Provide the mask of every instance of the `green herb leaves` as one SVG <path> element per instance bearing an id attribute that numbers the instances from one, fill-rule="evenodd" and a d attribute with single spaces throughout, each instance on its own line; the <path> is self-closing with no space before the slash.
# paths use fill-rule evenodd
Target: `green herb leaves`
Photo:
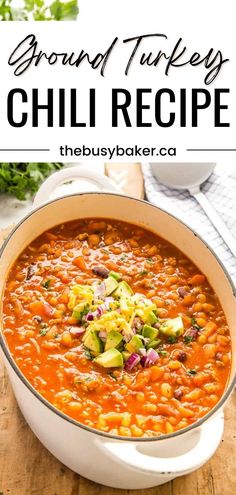
<path id="1" fill-rule="evenodd" d="M 44 282 L 42 284 L 43 287 L 48 290 L 50 286 L 51 282 L 51 279 L 49 279 Z"/>
<path id="2" fill-rule="evenodd" d="M 79 12 L 77 0 L 71 0 L 67 1 L 55 0 L 49 4 L 44 0 L 22 0 L 20 7 L 16 7 L 12 6 L 12 0 L 2 0 L 0 3 L 0 21 L 26 21 L 30 20 L 41 21 L 56 20 L 54 21 L 69 20 L 76 20 Z"/>
<path id="3" fill-rule="evenodd" d="M 183 342 L 187 344 L 193 341 L 193 336 L 189 335 L 185 335 L 183 340 L 185 341 Z"/>
<path id="4" fill-rule="evenodd" d="M 20 200 L 24 200 L 36 193 L 40 185 L 46 177 L 47 177 L 53 172 L 63 167 L 63 164 L 57 163 L 0 163 L 0 192 L 3 192 L 12 194 Z"/>
<path id="5" fill-rule="evenodd" d="M 201 330 L 201 328 L 198 324 L 197 326 L 196 319 L 194 318 L 192 318 L 191 321 L 192 326 L 198 330 Z"/>
<path id="6" fill-rule="evenodd" d="M 187 372 L 187 373 L 189 376 L 193 376 L 197 374 L 197 371 L 194 369 L 189 369 Z"/>

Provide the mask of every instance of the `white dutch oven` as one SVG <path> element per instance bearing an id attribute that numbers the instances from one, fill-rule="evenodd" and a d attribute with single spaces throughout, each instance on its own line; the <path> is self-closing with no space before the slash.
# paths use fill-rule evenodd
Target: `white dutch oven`
<path id="1" fill-rule="evenodd" d="M 122 220 L 142 226 L 153 231 L 176 246 L 192 260 L 207 277 L 218 296 L 227 318 L 231 334 L 233 350 L 233 358 L 231 376 L 224 394 L 219 403 L 203 418 L 191 426 L 175 433 L 158 438 L 129 439 L 103 433 L 83 425 L 68 417 L 54 407 L 38 394 L 22 374 L 13 360 L 9 352 L 3 336 L 0 337 L 4 360 L 19 407 L 32 430 L 49 451 L 68 467 L 87 478 L 99 483 L 109 486 L 128 489 L 147 488 L 164 483 L 178 476 L 189 473 L 202 465 L 212 456 L 220 442 L 223 431 L 223 407 L 233 389 L 236 379 L 235 371 L 236 341 L 236 296 L 231 282 L 220 262 L 205 243 L 188 227 L 171 215 L 143 201 L 133 199 L 122 195 L 102 192 L 76 194 L 53 200 L 37 208 L 20 222 L 5 242 L 0 252 L 0 293 L 2 298 L 6 278 L 10 268 L 21 252 L 34 238 L 55 225 L 73 220 L 90 217 L 103 217 Z"/>

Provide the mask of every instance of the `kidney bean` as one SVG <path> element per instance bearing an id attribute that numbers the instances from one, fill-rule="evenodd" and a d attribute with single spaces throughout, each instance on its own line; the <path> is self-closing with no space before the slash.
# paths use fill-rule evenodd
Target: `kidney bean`
<path id="1" fill-rule="evenodd" d="M 184 362 L 187 360 L 187 354 L 185 352 L 181 351 L 180 351 L 177 356 L 177 360 L 183 363 Z"/>
<path id="2" fill-rule="evenodd" d="M 181 400 L 181 399 L 183 396 L 183 392 L 179 389 L 178 389 L 174 391 L 174 396 L 177 400 Z"/>
<path id="3" fill-rule="evenodd" d="M 102 266 L 96 266 L 92 268 L 93 273 L 96 275 L 100 276 L 100 277 L 105 279 L 108 278 L 109 272 L 110 271 L 106 268 Z"/>
<path id="4" fill-rule="evenodd" d="M 183 298 L 189 293 L 182 287 L 179 287 L 177 291 L 180 297 Z"/>

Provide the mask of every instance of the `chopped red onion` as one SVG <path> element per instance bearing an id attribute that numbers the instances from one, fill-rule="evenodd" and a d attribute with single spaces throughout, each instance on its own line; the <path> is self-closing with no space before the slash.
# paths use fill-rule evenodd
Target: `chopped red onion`
<path id="1" fill-rule="evenodd" d="M 94 314 L 92 312 L 88 312 L 90 313 L 87 313 L 86 317 L 86 321 L 93 321 L 94 317 Z"/>
<path id="2" fill-rule="evenodd" d="M 157 352 L 152 348 L 150 348 L 147 352 L 147 356 L 149 360 L 150 360 L 154 363 L 153 364 L 159 359 L 159 356 Z"/>
<path id="3" fill-rule="evenodd" d="M 73 336 L 78 337 L 82 335 L 86 330 L 85 328 L 81 327 L 71 326 L 69 329 L 70 332 Z"/>
<path id="4" fill-rule="evenodd" d="M 152 362 L 148 359 L 147 355 L 143 356 L 142 355 L 141 362 L 140 360 L 142 366 L 146 368 L 147 367 L 151 366 L 154 363 L 150 363 Z"/>
<path id="5" fill-rule="evenodd" d="M 124 367 L 126 371 L 130 371 L 139 363 L 141 358 L 140 357 L 137 353 L 132 353 L 131 355 L 126 362 Z"/>
<path id="6" fill-rule="evenodd" d="M 147 367 L 151 366 L 159 359 L 159 355 L 158 354 L 155 350 L 151 348 L 151 349 L 148 350 L 146 355 L 142 356 L 141 361 L 142 366 L 146 368 Z"/>
<path id="7" fill-rule="evenodd" d="M 139 351 L 142 356 L 146 356 L 147 351 L 146 350 L 145 348 L 140 348 Z"/>

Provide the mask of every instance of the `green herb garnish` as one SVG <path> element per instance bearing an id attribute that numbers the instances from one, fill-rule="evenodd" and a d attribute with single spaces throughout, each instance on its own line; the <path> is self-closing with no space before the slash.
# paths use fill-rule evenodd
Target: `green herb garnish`
<path id="1" fill-rule="evenodd" d="M 198 374 L 196 373 L 198 372 L 194 369 L 189 369 L 187 372 L 187 374 L 190 376 Z"/>
<path id="2" fill-rule="evenodd" d="M 112 372 L 108 372 L 108 375 L 116 381 L 117 381 L 117 378 L 115 374 L 113 373 L 115 372 L 110 371 Z"/>
<path id="3" fill-rule="evenodd" d="M 196 328 L 197 330 L 201 330 L 201 328 L 197 323 L 195 318 L 192 318 L 191 321 L 192 326 Z"/>
<path id="4" fill-rule="evenodd" d="M 141 276 L 149 274 L 149 271 L 147 270 L 141 270 L 143 271 L 139 272 L 139 276 Z"/>
<path id="5" fill-rule="evenodd" d="M 51 279 L 50 279 L 46 280 L 46 281 L 42 283 L 42 285 L 45 289 L 49 289 L 49 287 L 51 283 Z"/>
<path id="6" fill-rule="evenodd" d="M 41 336 L 45 336 L 47 333 L 49 329 L 48 328 L 44 328 L 40 330 L 39 335 Z"/>
<path id="7" fill-rule="evenodd" d="M 65 165 L 58 163 L 0 163 L 0 192 L 9 193 L 15 196 L 20 200 L 24 200 L 36 193 L 40 185 L 46 177 L 47 177 L 53 172 L 63 167 Z M 1 6 L 0 8 L 0 16 L 1 14 Z"/>
<path id="8" fill-rule="evenodd" d="M 124 253 L 124 255 L 123 253 L 120 259 L 122 261 L 123 261 L 127 260 L 128 256 L 128 255 Z"/>
<path id="9" fill-rule="evenodd" d="M 177 337 L 175 336 L 170 336 L 167 338 L 167 342 L 170 344 L 176 343 L 177 341 Z"/>
<path id="10" fill-rule="evenodd" d="M 20 7 L 12 5 L 12 0 L 2 0 L 0 4 L 0 21 L 25 21 L 30 20 L 41 21 L 56 20 L 54 21 L 67 20 L 76 20 L 78 13 L 78 9 L 77 0 L 71 0 L 67 2 L 64 2 L 60 0 L 54 0 L 49 4 L 44 0 L 22 0 Z"/>
<path id="11" fill-rule="evenodd" d="M 149 257 L 150 258 L 147 258 L 146 262 L 150 264 L 153 264 L 154 262 L 153 258 Z"/>
<path id="12" fill-rule="evenodd" d="M 168 355 L 167 351 L 163 350 L 160 350 L 158 347 L 158 354 L 160 354 L 162 356 L 167 356 Z"/>
<path id="13" fill-rule="evenodd" d="M 185 335 L 183 340 L 185 341 L 183 342 L 187 344 L 193 341 L 193 337 L 190 335 Z"/>
<path id="14" fill-rule="evenodd" d="M 88 360 L 92 360 L 93 359 L 91 354 L 89 350 L 87 349 L 85 349 L 84 352 L 85 356 Z"/>

